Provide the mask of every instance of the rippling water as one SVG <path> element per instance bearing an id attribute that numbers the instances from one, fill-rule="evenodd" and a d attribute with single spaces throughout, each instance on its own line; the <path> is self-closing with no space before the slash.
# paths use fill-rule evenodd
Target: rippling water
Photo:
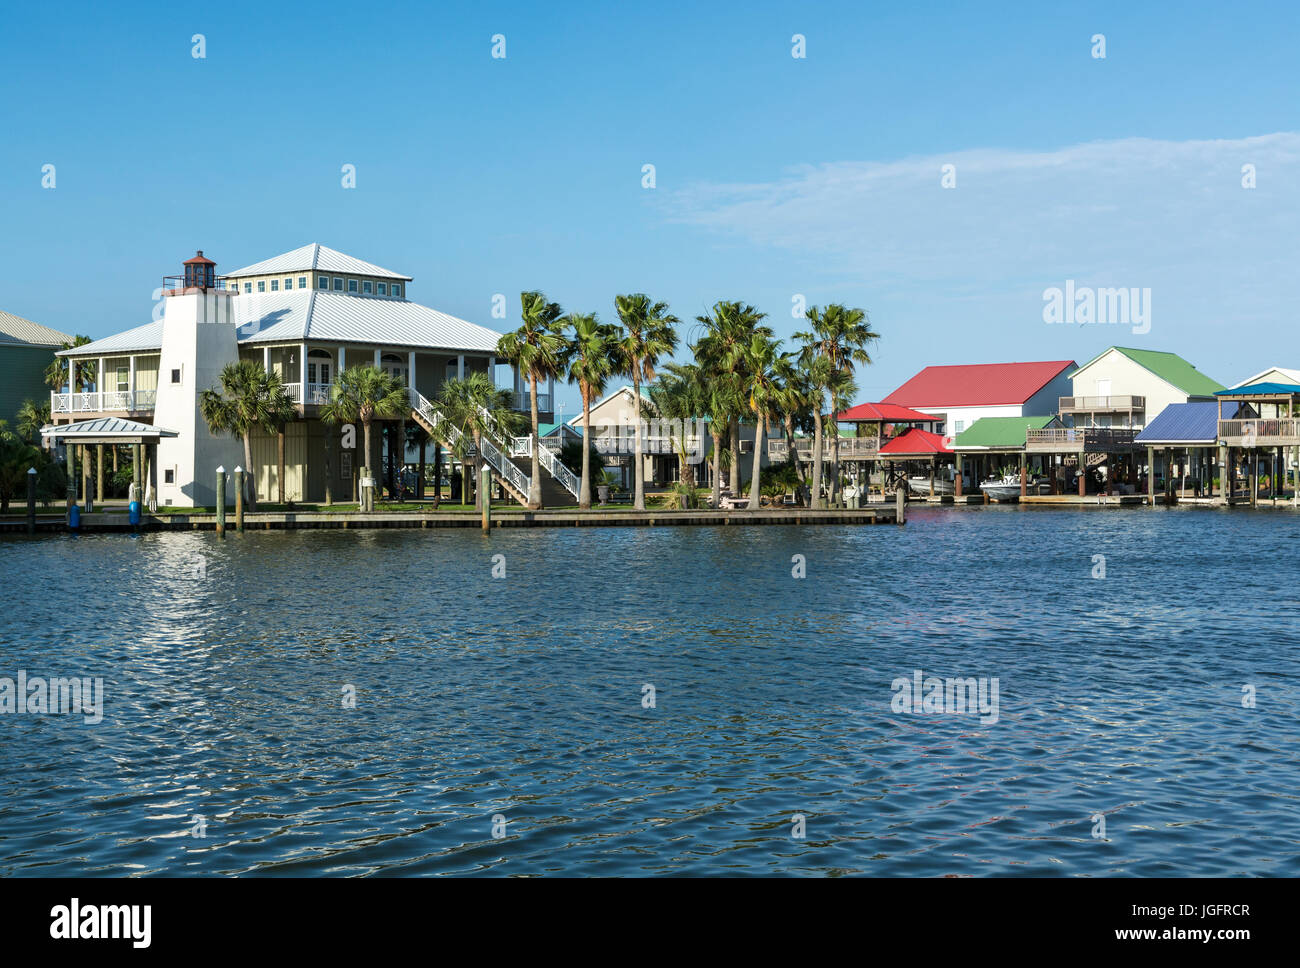
<path id="1" fill-rule="evenodd" d="M 0 715 L 0 875 L 271 874 L 463 874 L 1300 875 L 1296 586 L 1300 517 L 1287 510 L 913 510 L 906 528 L 703 528 L 528 530 L 245 533 L 0 539 L 0 676 L 103 676 L 107 701 L 101 724 L 70 716 Z M 937 676 L 999 677 L 999 718 L 893 712 L 891 682 L 918 669 Z M 807 578 L 792 578 L 794 554 L 805 555 Z M 1106 578 L 1093 579 L 1094 555 L 1105 555 Z M 505 578 L 492 578 L 493 555 L 504 555 Z M 794 815 L 805 817 L 806 837 L 791 836 Z M 1244 685 L 1255 687 L 1256 707 L 1242 706 Z M 206 818 L 206 837 L 191 836 L 195 816 Z"/>

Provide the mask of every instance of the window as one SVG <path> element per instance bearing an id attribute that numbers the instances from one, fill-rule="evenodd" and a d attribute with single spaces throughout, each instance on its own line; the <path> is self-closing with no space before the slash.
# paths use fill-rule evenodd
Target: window
<path id="1" fill-rule="evenodd" d="M 373 283 L 369 280 L 363 281 L 362 288 L 363 294 L 373 294 Z"/>
<path id="2" fill-rule="evenodd" d="M 166 468 L 164 471 L 164 484 L 175 484 L 175 472 L 174 468 Z"/>
<path id="3" fill-rule="evenodd" d="M 298 282 L 298 289 L 307 289 L 307 277 L 299 277 Z"/>
<path id="4" fill-rule="evenodd" d="M 293 281 L 292 277 L 284 279 L 284 289 L 288 291 L 293 289 Z"/>
<path id="5" fill-rule="evenodd" d="M 116 368 L 116 390 L 119 392 L 127 392 L 129 389 L 129 367 L 126 365 L 118 365 Z"/>
<path id="6" fill-rule="evenodd" d="M 259 293 L 266 292 L 266 284 L 264 280 L 259 280 L 257 283 L 257 288 Z"/>
<path id="7" fill-rule="evenodd" d="M 279 280 L 271 280 L 271 291 L 275 292 L 279 290 Z"/>
<path id="8" fill-rule="evenodd" d="M 358 281 L 355 279 L 348 279 L 348 292 L 354 294 L 358 292 Z"/>
<path id="9" fill-rule="evenodd" d="M 391 285 L 391 293 L 393 297 L 401 298 L 402 294 L 402 289 L 400 285 L 396 283 Z"/>
<path id="10" fill-rule="evenodd" d="M 171 370 L 171 382 L 173 385 L 182 383 L 182 370 L 178 368 Z"/>
<path id="11" fill-rule="evenodd" d="M 406 360 L 398 354 L 386 353 L 381 358 L 381 369 L 392 377 L 405 383 L 407 374 L 406 365 Z"/>
<path id="12" fill-rule="evenodd" d="M 244 282 L 244 293 L 252 293 L 252 282 Z"/>
<path id="13" fill-rule="evenodd" d="M 329 385 L 333 357 L 329 352 L 319 349 L 311 349 L 307 355 L 307 383 L 312 384 Z"/>
<path id="14" fill-rule="evenodd" d="M 323 276 L 318 276 L 318 289 L 328 289 L 329 283 L 327 277 Z"/>
<path id="15" fill-rule="evenodd" d="M 380 281 L 377 286 L 378 295 L 383 296 L 387 296 L 387 284 Z"/>
<path id="16" fill-rule="evenodd" d="M 956 420 L 954 423 L 954 429 L 955 433 L 961 433 L 965 428 L 965 421 L 960 420 Z"/>
<path id="17" fill-rule="evenodd" d="M 334 291 L 344 291 L 344 280 L 340 277 L 333 277 L 333 287 Z"/>

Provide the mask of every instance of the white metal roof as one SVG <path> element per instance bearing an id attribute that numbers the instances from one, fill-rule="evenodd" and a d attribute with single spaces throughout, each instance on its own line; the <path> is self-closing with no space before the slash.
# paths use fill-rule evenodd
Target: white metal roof
<path id="1" fill-rule="evenodd" d="M 47 425 L 41 428 L 41 436 L 54 438 L 83 437 L 132 437 L 147 436 L 178 437 L 176 432 L 126 419 L 111 417 L 93 419 L 64 425 Z"/>
<path id="2" fill-rule="evenodd" d="M 501 333 L 407 300 L 314 290 L 295 290 L 286 292 L 239 294 L 231 298 L 240 344 L 255 344 L 312 341 L 339 343 L 358 343 L 443 350 L 494 353 Z M 161 349 L 162 321 L 157 321 L 58 354 L 67 356 L 94 357 Z"/>
<path id="3" fill-rule="evenodd" d="M 0 344 L 24 344 L 40 346 L 58 346 L 72 341 L 73 337 L 19 316 L 0 310 Z"/>
<path id="4" fill-rule="evenodd" d="M 358 259 L 318 243 L 313 243 L 223 275 L 232 278 L 312 270 L 389 278 L 411 282 L 410 277 Z"/>
<path id="5" fill-rule="evenodd" d="M 1234 385 L 1231 389 L 1235 389 L 1259 382 L 1266 375 L 1275 371 L 1284 374 L 1290 382 L 1300 384 L 1300 370 L 1276 366 L 1272 366 Z"/>

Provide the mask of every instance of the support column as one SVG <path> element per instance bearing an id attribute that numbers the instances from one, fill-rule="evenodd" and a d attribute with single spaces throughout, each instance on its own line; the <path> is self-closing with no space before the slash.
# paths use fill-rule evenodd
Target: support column
<path id="1" fill-rule="evenodd" d="M 66 471 L 67 482 L 66 491 L 66 506 L 69 511 L 77 502 L 78 497 L 77 488 L 77 472 L 76 445 L 70 441 L 65 441 Z"/>
<path id="2" fill-rule="evenodd" d="M 465 370 L 465 358 L 464 354 L 459 354 L 457 357 L 457 380 L 464 380 Z"/>
<path id="3" fill-rule="evenodd" d="M 1259 463 L 1258 452 L 1255 448 L 1251 448 L 1248 455 L 1249 465 L 1249 479 L 1250 495 L 1249 506 L 1253 508 L 1257 506 L 1259 480 L 1258 479 L 1258 467 Z"/>
<path id="4" fill-rule="evenodd" d="M 83 511 L 91 512 L 93 505 L 90 483 L 90 473 L 88 444 L 81 446 L 81 466 Z"/>
<path id="5" fill-rule="evenodd" d="M 96 444 L 96 501 L 102 504 L 104 500 L 104 444 Z"/>
<path id="6" fill-rule="evenodd" d="M 104 410 L 104 395 L 106 379 L 105 372 L 105 360 L 103 356 L 98 359 L 98 367 L 96 373 L 96 389 L 98 400 L 98 410 Z"/>
<path id="7" fill-rule="evenodd" d="M 346 367 L 346 347 L 340 344 L 337 348 L 337 369 L 340 374 Z"/>
<path id="8" fill-rule="evenodd" d="M 960 454 L 954 455 L 954 466 L 955 470 L 954 483 L 954 496 L 957 501 L 962 497 L 962 466 Z"/>
<path id="9" fill-rule="evenodd" d="M 1155 470 L 1154 455 L 1154 447 L 1148 445 L 1147 450 L 1148 476 L 1148 505 L 1154 507 L 1155 504 L 1154 495 Z"/>
<path id="10" fill-rule="evenodd" d="M 269 346 L 263 346 L 263 368 L 265 372 L 270 373 Z"/>
<path id="11" fill-rule="evenodd" d="M 142 446 L 139 442 L 133 445 L 133 463 L 132 486 L 135 490 L 134 494 L 129 494 L 129 498 L 143 503 L 142 455 Z"/>
<path id="12" fill-rule="evenodd" d="M 1078 481 L 1078 495 L 1082 497 L 1086 495 L 1087 471 L 1087 456 L 1086 451 L 1080 451 L 1078 455 L 1079 466 Z"/>
<path id="13" fill-rule="evenodd" d="M 929 479 L 929 498 L 933 500 L 935 493 L 935 480 L 937 465 L 937 458 L 932 458 L 931 461 Z"/>
<path id="14" fill-rule="evenodd" d="M 1027 496 L 1027 458 L 1026 454 L 1023 450 L 1019 455 L 1020 489 L 1020 494 L 1021 500 Z"/>

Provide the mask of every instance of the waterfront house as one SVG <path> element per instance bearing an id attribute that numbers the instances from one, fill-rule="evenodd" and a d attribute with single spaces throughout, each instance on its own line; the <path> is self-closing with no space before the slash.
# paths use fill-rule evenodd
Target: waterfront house
<path id="1" fill-rule="evenodd" d="M 1253 505 L 1258 502 L 1261 465 L 1269 476 L 1270 494 L 1275 502 L 1281 491 L 1279 481 L 1285 474 L 1288 452 L 1293 466 L 1300 465 L 1300 397 L 1300 383 L 1263 382 L 1246 384 L 1215 393 L 1219 407 L 1217 434 L 1228 478 L 1223 492 L 1231 497 L 1234 490 L 1234 477 L 1239 461 L 1244 460 L 1247 466 L 1249 502 Z M 1236 404 L 1236 412 L 1229 414 L 1228 404 Z M 1300 486 L 1294 495 L 1300 500 Z"/>
<path id="2" fill-rule="evenodd" d="M 977 420 L 986 417 L 1019 417 L 1049 415 L 1055 412 L 1060 397 L 1069 390 L 1068 372 L 1076 366 L 1072 360 L 1056 361 L 927 366 L 883 399 L 884 403 L 898 405 L 937 416 L 942 419 L 938 431 L 950 438 L 962 433 Z"/>
<path id="3" fill-rule="evenodd" d="M 19 316 L 0 310 L 0 418 L 13 422 L 18 411 L 24 401 L 43 402 L 48 389 L 45 383 L 45 370 L 54 360 L 54 352 L 63 344 L 72 342 L 73 337 Z"/>
<path id="4" fill-rule="evenodd" d="M 147 481 L 162 506 L 211 506 L 215 499 L 214 472 L 221 465 L 228 472 L 245 461 L 240 442 L 210 435 L 198 409 L 199 393 L 216 385 L 223 366 L 238 360 L 254 360 L 280 375 L 295 406 L 297 419 L 286 427 L 286 498 L 294 502 L 356 497 L 359 466 L 382 467 L 381 453 L 361 455 L 363 436 L 357 427 L 354 446 L 346 447 L 340 428 L 325 425 L 319 416 L 339 371 L 357 363 L 373 363 L 411 388 L 412 413 L 375 437 L 378 452 L 386 435 L 394 456 L 405 418 L 426 424 L 438 418 L 430 403 L 447 379 L 476 371 L 495 377 L 498 332 L 410 300 L 411 277 L 315 243 L 222 275 L 202 252 L 185 262 L 182 275 L 163 278 L 161 311 L 152 322 L 60 353 L 69 360 L 70 385 L 51 394 L 51 418 L 56 425 L 98 417 L 121 417 L 177 433 L 159 440 Z M 252 440 L 252 469 L 260 496 L 277 490 L 277 440 L 260 432 Z M 527 497 L 527 476 L 485 446 L 485 456 L 521 501 Z M 80 388 L 76 371 L 89 362 L 105 377 L 92 391 Z M 515 407 L 526 412 L 530 404 L 522 380 L 514 374 Z M 538 400 L 543 420 L 552 420 L 553 385 Z"/>
<path id="5" fill-rule="evenodd" d="M 1159 479 L 1162 493 L 1169 495 L 1191 489 L 1193 496 L 1215 497 L 1215 477 L 1223 477 L 1219 458 L 1218 425 L 1220 405 L 1217 401 L 1192 401 L 1169 404 L 1137 434 L 1135 441 L 1137 447 L 1146 451 L 1148 472 L 1147 493 L 1153 503 Z M 1231 401 L 1221 408 L 1226 419 L 1236 417 L 1237 404 Z"/>
<path id="6" fill-rule="evenodd" d="M 1070 373 L 1070 393 L 1059 398 L 1057 410 L 1062 426 L 1027 431 L 1026 447 L 1031 453 L 1054 454 L 1053 484 L 1073 467 L 1080 496 L 1086 493 L 1089 479 L 1111 492 L 1120 484 L 1134 486 L 1143 469 L 1139 464 L 1140 449 L 1134 441 L 1140 431 L 1170 404 L 1212 400 L 1223 385 L 1199 372 L 1191 363 L 1171 352 L 1112 346 Z"/>
<path id="7" fill-rule="evenodd" d="M 963 480 L 974 483 L 1017 471 L 1023 479 L 1022 496 L 1029 493 L 1027 485 L 1030 476 L 1043 476 L 1052 481 L 1055 491 L 1058 485 L 1051 456 L 1046 454 L 1029 455 L 1026 445 L 1028 432 L 1062 427 L 1060 419 L 1053 414 L 1017 417 L 983 417 L 955 437 L 952 449 L 956 455 Z"/>

